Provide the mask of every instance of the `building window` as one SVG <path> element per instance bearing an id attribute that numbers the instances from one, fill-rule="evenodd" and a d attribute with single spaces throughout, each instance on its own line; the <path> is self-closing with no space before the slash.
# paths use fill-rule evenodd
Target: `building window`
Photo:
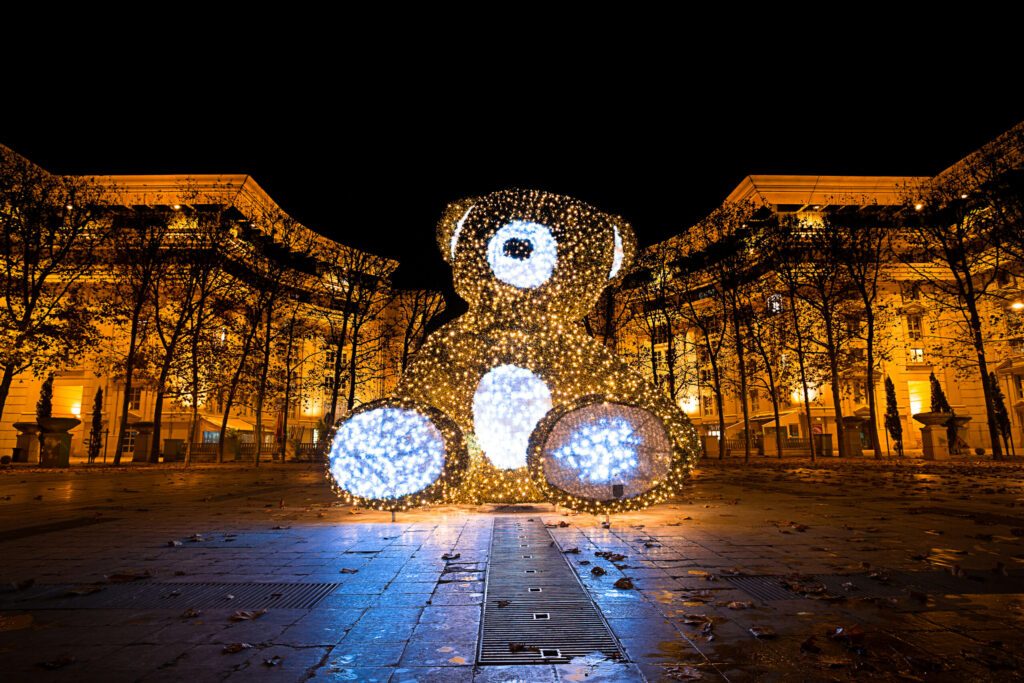
<path id="1" fill-rule="evenodd" d="M 766 309 L 769 314 L 777 314 L 783 312 L 783 302 L 782 295 L 776 293 L 768 296 L 766 302 Z"/>
<path id="2" fill-rule="evenodd" d="M 134 453 L 135 441 L 137 432 L 133 430 L 125 430 L 124 439 L 122 445 L 122 453 Z"/>
<path id="3" fill-rule="evenodd" d="M 333 375 L 325 375 L 323 385 L 325 390 L 329 392 L 333 390 L 334 384 L 334 379 Z"/>
<path id="4" fill-rule="evenodd" d="M 207 431 L 203 430 L 203 444 L 214 444 L 219 443 L 219 431 Z"/>
<path id="5" fill-rule="evenodd" d="M 997 273 L 997 282 L 1000 287 L 1007 287 L 1013 285 L 1013 275 L 1008 271 L 1004 269 L 1000 269 Z"/>
<path id="6" fill-rule="evenodd" d="M 325 353 L 325 363 L 324 361 L 325 368 L 333 368 L 335 363 L 336 353 L 334 349 L 328 349 Z"/>
<path id="7" fill-rule="evenodd" d="M 652 344 L 665 344 L 669 343 L 671 336 L 671 330 L 668 324 L 658 324 L 653 327 L 651 331 Z"/>
<path id="8" fill-rule="evenodd" d="M 922 316 L 919 314 L 912 314 L 907 316 L 908 338 L 912 340 L 920 340 L 922 337 Z"/>
<path id="9" fill-rule="evenodd" d="M 908 349 L 908 359 L 910 363 L 924 363 L 924 349 L 920 347 L 913 347 Z"/>
<path id="10" fill-rule="evenodd" d="M 845 319 L 846 327 L 846 331 L 849 336 L 854 337 L 858 336 L 860 333 L 860 319 L 856 316 L 847 316 Z"/>
<path id="11" fill-rule="evenodd" d="M 904 296 L 905 300 L 914 301 L 918 301 L 921 297 L 921 290 L 920 283 L 914 282 L 905 285 L 904 292 Z"/>
<path id="12" fill-rule="evenodd" d="M 140 410 L 141 406 L 141 401 L 142 387 L 132 387 L 129 397 L 129 410 Z"/>
<path id="13" fill-rule="evenodd" d="M 760 408 L 760 400 L 759 391 L 756 389 L 752 389 L 750 392 L 750 404 L 751 410 L 757 412 Z"/>
<path id="14" fill-rule="evenodd" d="M 712 373 L 710 369 L 701 369 L 699 372 L 699 381 L 706 384 L 711 382 L 712 378 Z"/>
<path id="15" fill-rule="evenodd" d="M 702 396 L 702 410 L 704 416 L 710 416 L 715 414 L 715 410 L 714 397 L 710 396 Z"/>
<path id="16" fill-rule="evenodd" d="M 788 431 L 789 437 L 794 438 L 798 438 L 800 435 L 799 424 L 789 424 L 788 427 Z"/>

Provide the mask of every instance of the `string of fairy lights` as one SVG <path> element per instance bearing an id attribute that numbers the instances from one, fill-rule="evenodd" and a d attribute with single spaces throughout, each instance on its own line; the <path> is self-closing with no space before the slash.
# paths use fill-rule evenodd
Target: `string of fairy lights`
<path id="1" fill-rule="evenodd" d="M 462 502 L 518 502 L 546 500 L 574 509 L 602 514 L 637 509 L 671 497 L 696 459 L 699 446 L 696 431 L 675 404 L 584 331 L 581 320 L 594 306 L 604 288 L 623 277 L 636 252 L 635 236 L 626 222 L 571 198 L 533 190 L 508 190 L 450 204 L 436 230 L 439 248 L 453 269 L 455 288 L 470 310 L 429 337 L 404 374 L 393 398 L 368 404 L 339 424 L 330 442 L 329 473 L 340 494 L 354 504 L 394 510 L 439 500 Z"/>

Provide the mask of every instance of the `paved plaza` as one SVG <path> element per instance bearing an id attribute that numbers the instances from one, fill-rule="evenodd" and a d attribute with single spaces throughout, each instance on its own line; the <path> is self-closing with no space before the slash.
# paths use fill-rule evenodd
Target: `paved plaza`
<path id="1" fill-rule="evenodd" d="M 399 514 L 354 510 L 335 499 L 318 467 L 305 466 L 92 469 L 0 470 L 0 681 L 356 681 L 444 683 L 772 680 L 1008 681 L 1024 678 L 1024 467 L 1018 464 L 831 461 L 758 461 L 705 462 L 676 502 L 604 520 L 539 506 L 438 507 Z M 558 664 L 480 666 L 477 662 L 485 579 L 496 519 L 539 524 L 574 570 L 623 649 L 622 659 L 596 653 Z"/>

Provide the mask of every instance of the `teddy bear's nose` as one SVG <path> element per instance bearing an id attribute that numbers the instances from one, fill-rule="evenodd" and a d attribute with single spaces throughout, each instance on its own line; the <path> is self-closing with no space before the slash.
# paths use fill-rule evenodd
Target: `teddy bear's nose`
<path id="1" fill-rule="evenodd" d="M 508 238 L 503 245 L 503 251 L 504 255 L 517 260 L 525 260 L 529 259 L 533 251 L 533 245 L 528 239 L 514 238 Z"/>

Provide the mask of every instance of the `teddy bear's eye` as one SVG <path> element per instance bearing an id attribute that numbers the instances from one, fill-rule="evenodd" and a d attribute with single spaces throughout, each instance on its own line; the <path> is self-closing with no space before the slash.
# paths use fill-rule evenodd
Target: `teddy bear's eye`
<path id="1" fill-rule="evenodd" d="M 533 244 L 528 240 L 517 238 L 508 238 L 503 245 L 503 251 L 504 255 L 518 260 L 525 260 L 529 258 L 533 250 Z"/>
<path id="2" fill-rule="evenodd" d="M 501 281 L 521 289 L 531 289 L 540 286 L 550 278 L 557 263 L 557 243 L 548 227 L 538 223 L 518 220 L 502 225 L 490 239 L 487 248 L 487 260 L 496 277 Z"/>

